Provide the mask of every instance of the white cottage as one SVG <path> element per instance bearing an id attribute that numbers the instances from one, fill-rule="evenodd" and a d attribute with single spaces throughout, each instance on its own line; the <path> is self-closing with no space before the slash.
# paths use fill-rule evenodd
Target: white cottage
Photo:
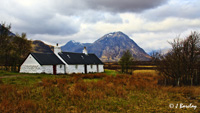
<path id="1" fill-rule="evenodd" d="M 21 65 L 20 69 L 20 73 L 44 73 L 53 74 L 64 73 L 65 66 L 64 64 L 55 54 L 51 53 L 30 53 L 22 65 Z"/>
<path id="2" fill-rule="evenodd" d="M 62 52 L 60 47 L 56 46 L 55 48 L 54 46 L 54 53 L 30 53 L 29 55 L 21 66 L 20 71 L 20 73 L 39 73 L 58 74 L 64 74 L 77 73 L 104 72 L 104 65 L 100 59 L 94 54 L 88 54 L 86 48 L 84 48 L 83 53 L 82 53 Z"/>

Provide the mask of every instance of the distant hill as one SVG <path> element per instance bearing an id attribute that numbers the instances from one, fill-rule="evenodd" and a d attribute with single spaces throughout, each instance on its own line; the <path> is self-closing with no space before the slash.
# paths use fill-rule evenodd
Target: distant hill
<path id="1" fill-rule="evenodd" d="M 62 51 L 71 52 L 78 52 L 78 53 L 82 52 L 82 51 L 84 47 L 88 47 L 92 44 L 90 43 L 84 43 L 76 42 L 72 40 L 68 42 L 63 46 L 61 47 Z"/>
<path id="2" fill-rule="evenodd" d="M 93 43 L 91 43 L 83 44 L 78 42 L 72 41 L 70 41 L 63 46 L 61 47 L 62 51 L 78 52 L 82 52 L 84 46 L 86 46 L 89 53 L 95 53 L 102 61 L 107 62 L 118 61 L 121 57 L 124 51 L 126 50 L 130 50 L 135 60 L 146 61 L 150 60 L 150 56 L 141 48 L 131 39 L 125 34 L 121 32 L 114 32 L 105 35 Z"/>
<path id="3" fill-rule="evenodd" d="M 39 40 L 35 40 L 33 41 L 32 42 L 32 52 L 43 53 L 53 53 L 53 49 L 54 47 L 50 45 L 46 44 L 43 42 Z"/>

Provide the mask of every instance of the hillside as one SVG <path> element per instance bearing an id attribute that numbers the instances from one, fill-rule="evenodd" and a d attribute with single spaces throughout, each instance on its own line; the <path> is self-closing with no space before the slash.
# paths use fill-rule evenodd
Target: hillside
<path id="1" fill-rule="evenodd" d="M 39 40 L 34 40 L 36 41 L 32 41 L 32 52 L 43 53 L 52 53 L 53 51 L 53 46 L 45 44 L 45 43 Z"/>

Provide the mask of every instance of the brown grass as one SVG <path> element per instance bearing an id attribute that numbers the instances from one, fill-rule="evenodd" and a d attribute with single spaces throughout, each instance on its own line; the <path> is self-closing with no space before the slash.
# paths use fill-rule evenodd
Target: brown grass
<path id="1" fill-rule="evenodd" d="M 132 75 L 119 74 L 115 76 L 108 76 L 104 74 L 92 74 L 84 75 L 80 74 L 76 75 L 71 75 L 71 77 L 61 78 L 44 78 L 38 83 L 32 86 L 23 86 L 7 84 L 2 83 L 0 86 L 0 112 L 200 112 L 199 107 L 197 110 L 189 109 L 170 109 L 169 106 L 170 103 L 178 103 L 182 102 L 186 104 L 192 103 L 195 105 L 200 106 L 200 87 L 166 87 L 157 85 L 157 83 L 159 76 L 156 76 L 155 73 L 145 72 L 139 72 Z M 87 82 L 83 79 L 89 79 L 93 80 L 98 79 L 98 81 L 93 81 Z"/>

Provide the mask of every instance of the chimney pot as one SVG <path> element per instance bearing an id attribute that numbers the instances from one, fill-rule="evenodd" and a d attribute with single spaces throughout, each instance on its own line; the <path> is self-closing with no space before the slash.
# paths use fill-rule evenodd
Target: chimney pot
<path id="1" fill-rule="evenodd" d="M 58 42 L 54 48 L 54 53 L 57 54 L 61 52 L 62 52 L 61 49 L 62 48 L 58 46 Z"/>
<path id="2" fill-rule="evenodd" d="M 88 55 L 88 53 L 86 49 L 86 47 L 84 47 L 83 53 L 87 55 Z"/>

